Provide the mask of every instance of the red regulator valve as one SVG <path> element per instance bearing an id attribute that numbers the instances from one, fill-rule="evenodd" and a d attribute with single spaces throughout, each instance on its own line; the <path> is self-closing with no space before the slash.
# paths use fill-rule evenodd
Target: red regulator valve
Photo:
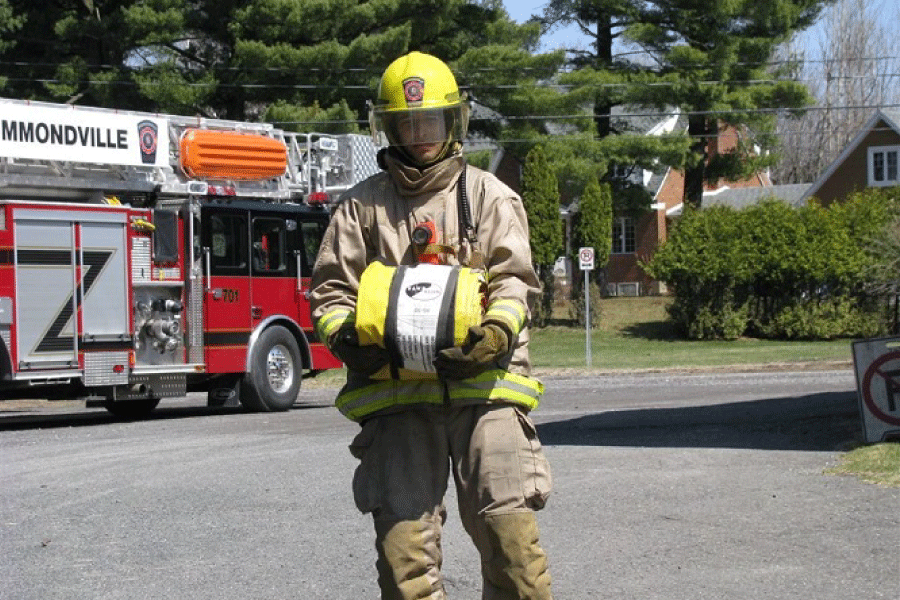
<path id="1" fill-rule="evenodd" d="M 441 264 L 440 253 L 440 246 L 437 245 L 437 231 L 434 222 L 426 221 L 416 225 L 412 233 L 412 240 L 417 260 L 420 263 L 435 264 Z"/>

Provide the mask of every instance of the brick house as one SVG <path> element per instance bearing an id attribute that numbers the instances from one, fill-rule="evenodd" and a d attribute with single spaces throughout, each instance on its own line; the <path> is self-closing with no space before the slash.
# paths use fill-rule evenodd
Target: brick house
<path id="1" fill-rule="evenodd" d="M 607 295 L 643 295 L 666 293 L 664 285 L 651 279 L 640 267 L 640 262 L 648 260 L 666 239 L 673 219 L 680 215 L 683 205 L 684 173 L 676 169 L 663 168 L 656 172 L 632 170 L 627 176 L 634 181 L 643 185 L 652 197 L 651 209 L 640 216 L 614 215 L 612 251 L 606 270 Z M 523 161 L 509 153 L 495 147 L 489 170 L 520 195 Z M 736 182 L 722 181 L 706 186 L 703 203 L 710 197 L 727 191 L 747 188 L 773 188 L 767 173 L 758 173 L 752 177 Z M 662 135 L 686 129 L 686 121 L 677 114 L 645 119 L 643 135 Z M 728 152 L 738 147 L 742 134 L 731 128 L 724 128 L 718 137 L 709 141 L 708 154 Z M 577 201 L 568 206 L 563 198 L 561 212 L 566 232 L 566 257 L 573 254 L 569 243 L 571 219 L 577 209 Z M 567 264 L 563 273 L 567 280 L 573 275 L 571 265 Z"/>
<path id="2" fill-rule="evenodd" d="M 613 231 L 613 251 L 607 269 L 607 293 L 614 295 L 658 294 L 666 292 L 665 285 L 652 279 L 640 268 L 640 262 L 649 260 L 658 248 L 667 238 L 672 221 L 680 215 L 683 208 L 684 173 L 678 169 L 669 168 L 645 176 L 645 186 L 652 196 L 651 210 L 637 218 L 615 215 Z M 734 181 L 721 180 L 705 186 L 702 205 L 709 203 L 711 199 L 734 190 L 752 189 L 757 190 L 772 190 L 773 186 L 767 173 L 761 172 L 742 180 Z M 741 132 L 733 128 L 723 128 L 715 139 L 708 140 L 708 155 L 731 152 L 741 144 Z"/>
<path id="3" fill-rule="evenodd" d="M 825 205 L 841 200 L 853 193 L 861 191 L 868 187 L 886 187 L 900 185 L 900 111 L 896 109 L 881 109 L 875 111 L 871 118 L 861 127 L 859 133 L 844 149 L 838 157 L 809 188 L 803 199 L 815 197 Z"/>

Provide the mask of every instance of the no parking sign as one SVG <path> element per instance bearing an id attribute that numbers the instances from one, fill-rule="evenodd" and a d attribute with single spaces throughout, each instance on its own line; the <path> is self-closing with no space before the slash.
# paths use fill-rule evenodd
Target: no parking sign
<path id="1" fill-rule="evenodd" d="M 594 249 L 591 247 L 582 247 L 579 251 L 579 262 L 581 270 L 594 270 Z"/>
<path id="2" fill-rule="evenodd" d="M 877 442 L 882 441 L 891 434 L 900 434 L 900 338 L 882 338 L 857 341 L 853 343 L 853 353 L 864 435 L 867 442 Z"/>

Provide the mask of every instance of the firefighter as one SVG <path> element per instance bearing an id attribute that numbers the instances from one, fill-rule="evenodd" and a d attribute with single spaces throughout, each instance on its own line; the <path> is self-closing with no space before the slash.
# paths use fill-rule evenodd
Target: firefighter
<path id="1" fill-rule="evenodd" d="M 540 289 L 531 261 L 527 220 L 520 197 L 492 175 L 466 164 L 461 150 L 470 111 L 449 68 L 439 58 L 413 51 L 393 62 L 385 71 L 369 115 L 374 135 L 385 135 L 389 146 L 378 155 L 383 171 L 358 184 L 342 196 L 324 238 L 312 275 L 311 310 L 319 337 L 348 367 L 347 381 L 338 394 L 335 406 L 362 426 L 349 449 L 360 462 L 352 482 L 357 508 L 373 515 L 379 586 L 383 600 L 446 599 L 441 573 L 441 533 L 446 514 L 443 500 L 451 473 L 454 478 L 461 521 L 480 553 L 485 600 L 551 599 L 550 576 L 534 513 L 543 507 L 551 489 L 550 471 L 529 412 L 537 406 L 544 387 L 530 375 L 527 321 L 529 303 Z M 436 234 L 442 263 L 485 269 L 487 306 L 481 324 L 470 328 L 462 344 L 439 351 L 435 359 L 436 377 L 378 379 L 373 376 L 391 361 L 391 354 L 378 344 L 360 345 L 355 326 L 355 308 L 361 274 L 376 257 L 386 265 L 414 265 L 417 259 L 414 229 L 426 222 Z"/>

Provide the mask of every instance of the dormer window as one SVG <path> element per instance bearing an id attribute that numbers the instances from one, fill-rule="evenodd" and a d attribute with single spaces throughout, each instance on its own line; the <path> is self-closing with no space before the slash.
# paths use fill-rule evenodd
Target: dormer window
<path id="1" fill-rule="evenodd" d="M 870 187 L 883 187 L 892 186 L 900 184 L 900 172 L 898 172 L 898 155 L 900 155 L 900 146 L 878 146 L 868 148 L 868 182 Z"/>
<path id="2" fill-rule="evenodd" d="M 623 181 L 628 181 L 632 183 L 640 184 L 642 171 L 634 165 L 625 165 L 617 163 L 612 163 L 609 168 L 609 174 L 612 179 Z"/>

